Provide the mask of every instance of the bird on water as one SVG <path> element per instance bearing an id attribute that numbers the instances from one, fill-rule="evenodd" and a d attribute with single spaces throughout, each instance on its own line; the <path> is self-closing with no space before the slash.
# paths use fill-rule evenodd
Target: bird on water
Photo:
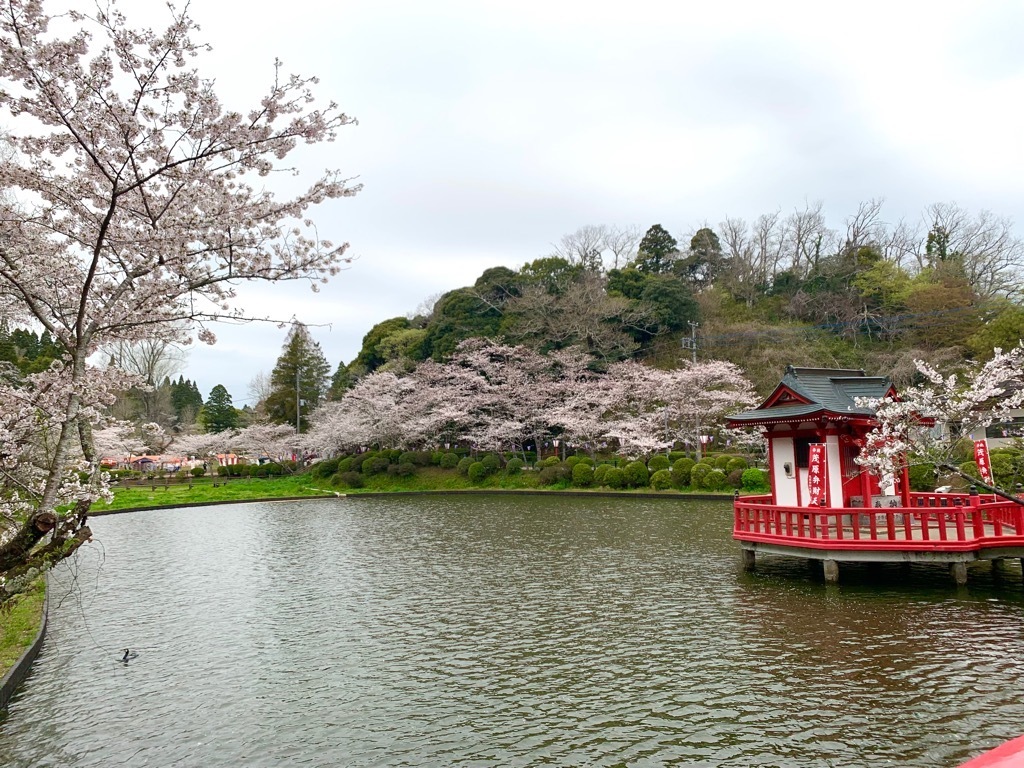
<path id="1" fill-rule="evenodd" d="M 121 659 L 122 662 L 126 663 L 132 659 L 136 658 L 139 654 L 137 652 L 131 651 L 127 648 L 124 649 L 124 654 Z"/>

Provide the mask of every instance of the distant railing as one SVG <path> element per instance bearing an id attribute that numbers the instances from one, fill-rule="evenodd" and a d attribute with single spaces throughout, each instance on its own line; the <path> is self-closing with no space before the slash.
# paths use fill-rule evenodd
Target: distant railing
<path id="1" fill-rule="evenodd" d="M 836 549 L 968 550 L 997 546 L 1024 546 L 1024 506 L 1012 502 L 965 494 L 911 494 L 911 507 L 859 508 L 795 507 L 772 505 L 770 496 L 740 497 L 734 502 L 734 538 L 793 546 Z"/>

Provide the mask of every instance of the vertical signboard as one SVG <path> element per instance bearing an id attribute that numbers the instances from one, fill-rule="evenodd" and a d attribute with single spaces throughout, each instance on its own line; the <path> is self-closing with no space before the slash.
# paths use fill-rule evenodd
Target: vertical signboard
<path id="1" fill-rule="evenodd" d="M 809 499 L 808 504 L 812 506 L 828 506 L 827 456 L 825 444 L 810 444 L 808 458 L 808 485 Z"/>
<path id="2" fill-rule="evenodd" d="M 991 472 L 987 443 L 986 439 L 974 440 L 974 448 L 975 462 L 978 467 L 982 481 L 989 485 L 993 485 L 993 478 Z"/>

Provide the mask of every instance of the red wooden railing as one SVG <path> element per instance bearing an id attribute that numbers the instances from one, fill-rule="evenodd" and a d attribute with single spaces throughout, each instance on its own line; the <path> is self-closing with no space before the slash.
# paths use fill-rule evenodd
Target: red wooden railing
<path id="1" fill-rule="evenodd" d="M 757 541 L 796 547 L 862 550 L 875 549 L 963 551 L 1002 546 L 1024 546 L 1024 506 L 1012 502 L 964 494 L 911 494 L 911 507 L 838 508 L 796 507 L 773 505 L 770 496 L 742 497 L 734 501 L 734 538 L 744 541 Z"/>

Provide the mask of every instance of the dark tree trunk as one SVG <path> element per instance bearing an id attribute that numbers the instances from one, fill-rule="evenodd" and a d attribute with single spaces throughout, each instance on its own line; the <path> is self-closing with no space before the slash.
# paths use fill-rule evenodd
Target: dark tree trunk
<path id="1" fill-rule="evenodd" d="M 31 551 L 41 539 L 56 528 L 58 520 L 56 514 L 50 511 L 36 512 L 21 528 L 14 538 L 0 548 L 0 573 L 4 573 L 27 560 Z"/>

